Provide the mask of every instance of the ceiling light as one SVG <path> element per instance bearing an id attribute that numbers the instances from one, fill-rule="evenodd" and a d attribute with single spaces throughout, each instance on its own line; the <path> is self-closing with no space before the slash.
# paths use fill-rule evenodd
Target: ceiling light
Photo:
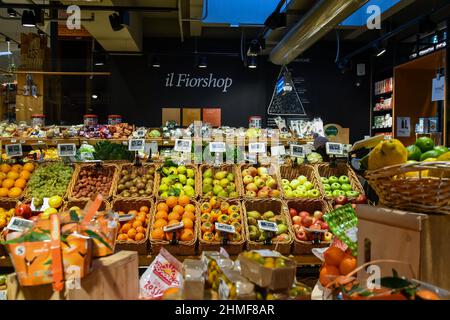
<path id="1" fill-rule="evenodd" d="M 97 99 L 98 97 L 98 95 L 94 94 L 93 93 L 91 97 L 94 99 Z"/>
<path id="2" fill-rule="evenodd" d="M 381 57 L 382 56 L 386 53 L 387 49 L 385 48 L 381 48 L 381 50 L 380 48 L 376 54 L 377 57 Z"/>
<path id="3" fill-rule="evenodd" d="M 250 44 L 247 52 L 247 56 L 256 56 L 260 54 L 263 48 L 262 42 L 257 39 L 254 39 Z"/>
<path id="4" fill-rule="evenodd" d="M 248 68 L 253 69 L 257 68 L 257 57 L 253 56 L 249 56 L 251 57 L 248 57 Z"/>
<path id="5" fill-rule="evenodd" d="M 207 68 L 207 60 L 206 56 L 201 56 L 199 60 L 198 67 L 199 68 Z"/>
<path id="6" fill-rule="evenodd" d="M 152 67 L 156 68 L 160 68 L 161 66 L 160 62 L 158 58 L 159 57 L 154 56 L 156 57 L 153 57 L 152 63 Z"/>
<path id="7" fill-rule="evenodd" d="M 7 8 L 7 12 L 9 17 L 15 17 L 17 16 L 17 12 L 12 8 Z"/>
<path id="8" fill-rule="evenodd" d="M 129 25 L 130 23 L 129 13 L 126 11 L 122 12 L 118 12 L 120 13 L 115 12 L 110 15 L 109 18 L 111 26 L 114 31 L 119 31 L 124 28 L 125 25 Z"/>
<path id="9" fill-rule="evenodd" d="M 24 10 L 22 14 L 22 26 L 27 27 L 35 27 L 36 25 L 36 20 L 33 11 L 29 10 Z"/>
<path id="10" fill-rule="evenodd" d="M 380 57 L 384 55 L 387 51 L 387 43 L 385 42 L 380 42 L 376 44 L 374 48 L 374 54 L 376 57 Z"/>

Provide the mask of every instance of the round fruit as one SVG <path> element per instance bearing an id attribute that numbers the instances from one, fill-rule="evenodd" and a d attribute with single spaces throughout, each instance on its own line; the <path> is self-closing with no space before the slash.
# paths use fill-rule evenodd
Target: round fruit
<path id="1" fill-rule="evenodd" d="M 8 196 L 8 192 L 9 192 L 8 188 L 3 187 L 1 188 L 0 189 L 0 197 L 6 197 Z"/>
<path id="2" fill-rule="evenodd" d="M 195 212 L 195 206 L 192 204 L 187 204 L 184 208 L 185 212 Z"/>
<path id="3" fill-rule="evenodd" d="M 32 172 L 33 172 L 35 168 L 33 164 L 31 163 L 27 163 L 23 166 L 23 170 L 25 170 L 31 173 Z"/>
<path id="4" fill-rule="evenodd" d="M 175 220 L 179 221 L 181 216 L 179 213 L 175 212 L 171 212 L 168 216 L 168 220 Z"/>
<path id="5" fill-rule="evenodd" d="M 202 237 L 204 241 L 210 242 L 214 241 L 214 234 L 212 232 L 208 231 L 204 233 Z"/>
<path id="6" fill-rule="evenodd" d="M 140 226 L 136 227 L 137 234 L 138 233 L 144 233 L 145 235 L 145 231 L 146 231 L 144 227 L 143 226 Z"/>
<path id="7" fill-rule="evenodd" d="M 341 262 L 339 266 L 340 273 L 343 275 L 346 275 L 353 271 L 356 268 L 357 264 L 357 259 L 351 256 L 346 256 Z"/>
<path id="8" fill-rule="evenodd" d="M 181 222 L 178 220 L 170 220 L 168 224 L 168 226 L 175 225 L 179 224 Z"/>
<path id="9" fill-rule="evenodd" d="M 14 187 L 10 189 L 8 193 L 8 197 L 12 198 L 16 198 L 20 196 L 22 193 L 22 189 L 17 187 Z"/>
<path id="10" fill-rule="evenodd" d="M 190 202 L 190 200 L 188 196 L 184 195 L 182 196 L 180 196 L 178 200 L 178 204 L 184 207 L 185 206 L 189 204 Z"/>
<path id="11" fill-rule="evenodd" d="M 189 229 L 184 229 L 181 233 L 180 240 L 183 241 L 187 241 L 185 242 L 192 241 L 194 238 L 194 234 L 193 230 Z"/>
<path id="12" fill-rule="evenodd" d="M 3 188 L 10 189 L 14 186 L 15 181 L 11 179 L 7 178 L 8 179 L 3 180 L 2 185 Z"/>
<path id="13" fill-rule="evenodd" d="M 415 145 L 417 146 L 421 149 L 422 153 L 424 153 L 428 151 L 433 150 L 434 146 L 434 142 L 431 138 L 427 137 L 419 137 L 421 138 L 417 139 Z"/>
<path id="14" fill-rule="evenodd" d="M 166 203 L 169 208 L 174 208 L 178 203 L 178 201 L 176 197 L 174 196 L 170 196 L 166 199 Z"/>
<path id="15" fill-rule="evenodd" d="M 339 267 L 340 263 L 344 259 L 345 255 L 344 251 L 336 247 L 331 247 L 325 251 L 324 255 L 325 263 L 332 266 Z"/>
<path id="16" fill-rule="evenodd" d="M 139 210 L 141 212 L 149 213 L 147 212 L 149 212 L 149 208 L 146 206 L 141 206 Z"/>
<path id="17" fill-rule="evenodd" d="M 157 220 L 159 219 L 163 219 L 167 220 L 168 218 L 168 213 L 165 211 L 158 211 L 155 216 L 156 221 Z"/>
<path id="18" fill-rule="evenodd" d="M 423 161 L 432 158 L 437 158 L 442 155 L 442 152 L 438 150 L 431 150 L 422 154 L 420 158 L 420 161 Z"/>
<path id="19" fill-rule="evenodd" d="M 180 216 L 184 213 L 184 209 L 183 206 L 179 205 L 175 205 L 177 206 L 173 207 L 172 211 L 180 215 Z"/>
<path id="20" fill-rule="evenodd" d="M 21 172 L 23 168 L 22 167 L 20 164 L 14 164 L 11 169 L 11 171 L 13 171 L 19 173 Z"/>
<path id="21" fill-rule="evenodd" d="M 144 233 L 138 232 L 135 236 L 134 240 L 136 241 L 140 241 L 144 239 L 145 237 Z"/>
<path id="22" fill-rule="evenodd" d="M 15 180 L 19 178 L 19 173 L 14 171 L 11 171 L 7 173 L 7 178 L 10 179 Z"/>
<path id="23" fill-rule="evenodd" d="M 119 234 L 117 240 L 122 241 L 126 241 L 128 240 L 128 236 L 125 234 Z"/>
<path id="24" fill-rule="evenodd" d="M 18 188 L 24 189 L 26 185 L 27 181 L 21 178 L 20 178 L 16 180 L 14 186 L 16 187 L 20 187 Z"/>
<path id="25" fill-rule="evenodd" d="M 126 223 L 122 226 L 121 231 L 121 233 L 126 233 L 132 228 L 132 224 L 130 223 Z"/>
<path id="26" fill-rule="evenodd" d="M 28 181 L 30 179 L 31 175 L 32 174 L 28 171 L 24 170 L 22 171 L 21 171 L 19 175 L 20 177 L 20 178 L 24 179 Z"/>
<path id="27" fill-rule="evenodd" d="M 162 228 L 156 228 L 152 230 L 151 234 L 151 238 L 154 240 L 163 240 L 164 238 L 164 232 Z"/>
<path id="28" fill-rule="evenodd" d="M 53 196 L 49 198 L 48 202 L 49 206 L 53 208 L 57 208 L 61 207 L 63 199 L 59 196 Z"/>
<path id="29" fill-rule="evenodd" d="M 141 227 L 142 226 L 142 222 L 140 221 L 134 221 L 132 225 L 135 230 L 137 227 Z"/>
<path id="30" fill-rule="evenodd" d="M 0 171 L 6 174 L 7 173 L 11 170 L 11 166 L 7 164 L 1 164 L 0 167 Z"/>
<path id="31" fill-rule="evenodd" d="M 162 228 L 168 224 L 167 220 L 161 219 L 159 219 L 155 221 L 153 225 L 153 228 Z"/>
<path id="32" fill-rule="evenodd" d="M 135 237 L 137 233 L 135 229 L 133 228 L 131 229 L 127 232 L 127 234 L 128 238 L 133 239 L 135 239 Z"/>
<path id="33" fill-rule="evenodd" d="M 337 267 L 325 264 L 321 269 L 319 276 L 319 280 L 321 284 L 325 287 L 334 280 L 335 280 L 336 277 L 340 276 L 340 272 L 338 268 Z"/>
<path id="34" fill-rule="evenodd" d="M 194 228 L 194 224 L 192 220 L 190 219 L 185 218 L 183 219 L 182 220 L 184 227 L 184 228 L 188 229 L 192 229 Z"/>
<path id="35" fill-rule="evenodd" d="M 189 219 L 193 221 L 195 220 L 195 215 L 194 213 L 189 211 L 185 211 L 184 215 L 183 213 L 182 219 L 186 219 L 185 218 Z"/>
<path id="36" fill-rule="evenodd" d="M 169 208 L 167 204 L 163 202 L 160 202 L 157 206 L 157 211 L 162 211 L 169 212 Z"/>

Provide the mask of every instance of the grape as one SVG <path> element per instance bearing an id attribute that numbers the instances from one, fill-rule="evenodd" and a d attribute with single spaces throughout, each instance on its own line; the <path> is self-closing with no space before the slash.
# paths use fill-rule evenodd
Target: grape
<path id="1" fill-rule="evenodd" d="M 63 197 L 71 180 L 73 172 L 73 168 L 62 163 L 53 163 L 45 166 L 38 167 L 33 174 L 28 185 L 30 194 L 36 201 L 41 202 L 43 198 L 49 197 L 57 195 Z"/>

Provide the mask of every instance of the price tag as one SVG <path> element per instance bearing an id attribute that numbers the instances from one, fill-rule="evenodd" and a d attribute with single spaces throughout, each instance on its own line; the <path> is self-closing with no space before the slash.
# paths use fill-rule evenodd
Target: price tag
<path id="1" fill-rule="evenodd" d="M 123 146 L 124 145 L 128 145 L 130 143 L 127 141 L 122 141 Z"/>
<path id="2" fill-rule="evenodd" d="M 58 151 L 58 155 L 61 157 L 74 157 L 76 154 L 76 148 L 75 144 L 71 143 L 73 144 L 58 144 L 57 147 Z"/>
<path id="3" fill-rule="evenodd" d="M 254 164 L 258 163 L 257 162 L 257 154 L 253 154 L 255 153 L 251 154 L 249 153 L 246 158 L 247 162 Z"/>
<path id="4" fill-rule="evenodd" d="M 168 226 L 165 226 L 163 229 L 163 231 L 167 233 L 168 232 L 174 231 L 180 229 L 184 227 L 184 223 L 182 222 L 180 222 L 180 223 Z"/>
<path id="5" fill-rule="evenodd" d="M 118 221 L 119 220 L 121 222 L 129 221 L 133 219 L 134 219 L 135 214 L 134 216 L 134 214 L 126 214 L 122 215 L 119 215 Z"/>
<path id="6" fill-rule="evenodd" d="M 228 233 L 232 233 L 232 234 L 236 233 L 235 227 L 231 225 L 220 223 L 216 222 L 215 225 L 216 230 L 219 231 Z"/>
<path id="7" fill-rule="evenodd" d="M 286 154 L 286 151 L 284 146 L 282 145 L 278 146 L 272 146 L 271 149 L 271 155 L 274 156 L 282 156 Z"/>
<path id="8" fill-rule="evenodd" d="M 34 224 L 33 221 L 16 217 L 12 217 L 9 223 L 6 228 L 7 229 L 9 230 L 22 232 L 33 227 Z"/>
<path id="9" fill-rule="evenodd" d="M 266 143 L 249 143 L 249 153 L 265 153 L 266 151 Z"/>
<path id="10" fill-rule="evenodd" d="M 290 148 L 290 152 L 292 157 L 300 158 L 304 158 L 306 154 L 306 149 L 305 145 L 291 145 Z"/>
<path id="11" fill-rule="evenodd" d="M 26 141 L 24 140 L 20 140 L 19 143 L 24 144 L 25 144 Z"/>
<path id="12" fill-rule="evenodd" d="M 276 223 L 274 222 L 262 220 L 259 220 L 258 222 L 258 226 L 260 230 L 267 231 L 276 232 L 278 231 L 278 227 Z"/>
<path id="13" fill-rule="evenodd" d="M 130 151 L 143 151 L 145 146 L 145 139 L 131 139 L 129 140 L 128 149 Z"/>
<path id="14" fill-rule="evenodd" d="M 209 145 L 210 152 L 215 153 L 222 153 L 226 152 L 226 146 L 224 142 L 211 142 Z"/>
<path id="15" fill-rule="evenodd" d="M 189 153 L 191 152 L 192 141 L 191 140 L 183 139 L 176 139 L 175 142 L 174 150 L 178 152 L 182 152 Z"/>
<path id="16" fill-rule="evenodd" d="M 279 257 L 282 255 L 278 252 L 273 250 L 263 249 L 261 250 L 255 250 L 253 251 L 258 253 L 263 257 Z"/>
<path id="17" fill-rule="evenodd" d="M 15 139 L 11 139 L 11 143 L 14 144 L 18 141 Z"/>
<path id="18" fill-rule="evenodd" d="M 321 230 L 315 229 L 305 228 L 303 229 L 308 232 L 313 232 L 322 233 L 324 234 L 328 232 L 327 230 Z"/>
<path id="19" fill-rule="evenodd" d="M 12 157 L 19 157 L 23 155 L 22 150 L 22 145 L 20 144 L 10 144 L 5 146 L 7 156 L 11 158 Z"/>
<path id="20" fill-rule="evenodd" d="M 327 142 L 326 145 L 326 153 L 329 155 L 343 155 L 343 144 L 337 143 L 333 143 Z"/>
<path id="21" fill-rule="evenodd" d="M 43 198 L 43 202 L 42 206 L 38 207 L 37 208 L 35 204 L 35 200 L 36 199 L 32 198 L 32 201 L 30 206 L 32 211 L 40 212 L 45 210 L 51 206 L 48 203 L 49 198 Z"/>

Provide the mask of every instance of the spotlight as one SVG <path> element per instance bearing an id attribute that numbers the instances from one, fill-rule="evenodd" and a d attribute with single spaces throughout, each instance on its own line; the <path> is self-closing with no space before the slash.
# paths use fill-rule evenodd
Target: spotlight
<path id="1" fill-rule="evenodd" d="M 105 57 L 101 55 L 102 56 L 97 56 L 95 59 L 95 66 L 104 66 L 105 64 L 106 59 Z"/>
<path id="2" fill-rule="evenodd" d="M 125 11 L 117 13 L 115 12 L 109 16 L 110 23 L 113 30 L 115 31 L 119 31 L 124 28 L 125 25 L 129 25 L 129 13 Z"/>
<path id="3" fill-rule="evenodd" d="M 206 56 L 201 56 L 203 57 L 200 57 L 198 65 L 198 68 L 207 68 L 207 60 Z"/>
<path id="4" fill-rule="evenodd" d="M 160 62 L 158 58 L 159 57 L 154 56 L 156 57 L 153 57 L 152 63 L 152 67 L 155 68 L 160 68 L 161 66 Z"/>
<path id="5" fill-rule="evenodd" d="M 8 8 L 7 11 L 9 17 L 17 17 L 17 12 L 12 8 Z"/>
<path id="6" fill-rule="evenodd" d="M 33 10 L 35 18 L 35 23 L 38 25 L 44 25 L 44 14 L 43 10 L 42 10 L 38 8 L 34 8 Z"/>
<path id="7" fill-rule="evenodd" d="M 97 99 L 98 97 L 98 95 L 94 94 L 93 93 L 91 97 L 94 99 Z"/>
<path id="8" fill-rule="evenodd" d="M 255 56 L 251 56 L 249 57 L 248 58 L 248 68 L 253 69 L 257 68 L 257 57 Z"/>
<path id="9" fill-rule="evenodd" d="M 36 18 L 32 10 L 24 10 L 22 14 L 22 26 L 27 27 L 35 27 L 36 25 Z"/>
<path id="10" fill-rule="evenodd" d="M 250 44 L 247 52 L 247 56 L 256 56 L 260 54 L 263 48 L 263 44 L 258 39 L 254 39 Z"/>
<path id="11" fill-rule="evenodd" d="M 374 53 L 376 57 L 380 57 L 384 55 L 387 51 L 387 45 L 384 43 L 380 43 L 376 44 L 374 49 Z"/>

